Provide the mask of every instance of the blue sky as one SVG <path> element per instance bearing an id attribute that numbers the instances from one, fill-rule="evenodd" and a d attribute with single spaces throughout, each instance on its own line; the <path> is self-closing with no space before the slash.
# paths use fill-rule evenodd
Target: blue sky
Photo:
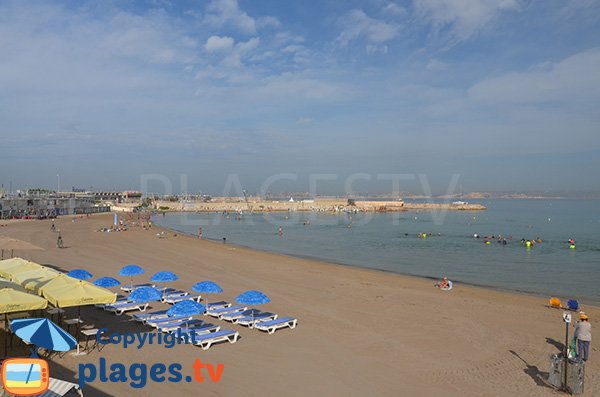
<path id="1" fill-rule="evenodd" d="M 426 173 L 435 192 L 445 192 L 452 174 L 458 173 L 464 190 L 600 189 L 597 174 L 600 169 L 600 0 L 550 1 L 543 0 L 297 1 L 151 1 L 86 2 L 0 1 L 0 135 L 2 143 L 0 182 L 18 188 L 33 186 L 54 187 L 59 173 L 63 187 L 139 188 L 142 175 L 161 174 L 172 180 L 176 191 L 180 174 L 187 174 L 189 191 L 221 193 L 229 174 L 235 173 L 246 190 L 255 192 L 266 179 L 276 173 L 294 173 L 298 180 L 273 186 L 272 190 L 309 191 L 309 174 L 336 174 L 337 180 L 323 185 L 322 193 L 342 193 L 346 176 L 356 173 L 372 174 L 372 181 L 360 186 L 363 192 L 390 191 L 390 186 L 377 182 L 376 174 Z M 419 191 L 419 184 L 407 182 L 402 190 Z"/>

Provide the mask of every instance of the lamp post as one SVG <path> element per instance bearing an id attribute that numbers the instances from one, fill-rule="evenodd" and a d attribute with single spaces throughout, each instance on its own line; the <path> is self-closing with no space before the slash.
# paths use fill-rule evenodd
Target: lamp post
<path id="1" fill-rule="evenodd" d="M 59 195 L 60 189 L 60 174 L 56 174 L 57 178 L 57 196 Z"/>

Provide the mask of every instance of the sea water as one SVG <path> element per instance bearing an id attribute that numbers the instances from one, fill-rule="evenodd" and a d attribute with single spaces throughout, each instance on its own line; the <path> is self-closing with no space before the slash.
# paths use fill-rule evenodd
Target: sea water
<path id="1" fill-rule="evenodd" d="M 156 223 L 171 229 L 194 235 L 202 228 L 203 238 L 218 240 L 247 247 L 290 255 L 314 258 L 337 263 L 433 278 L 448 277 L 453 281 L 545 295 L 577 298 L 587 302 L 600 303 L 600 200 L 515 200 L 480 200 L 488 209 L 484 211 L 413 211 L 394 213 L 374 213 L 338 214 L 311 212 L 222 214 L 210 213 L 169 213 L 152 218 Z M 529 249 L 521 245 L 521 238 L 543 240 Z M 499 235 L 509 240 L 507 245 L 496 242 Z M 496 237 L 489 245 L 484 244 L 484 236 Z M 576 248 L 571 250 L 568 242 L 571 238 L 576 240 Z M 417 237 L 423 233 L 428 234 L 426 239 Z"/>

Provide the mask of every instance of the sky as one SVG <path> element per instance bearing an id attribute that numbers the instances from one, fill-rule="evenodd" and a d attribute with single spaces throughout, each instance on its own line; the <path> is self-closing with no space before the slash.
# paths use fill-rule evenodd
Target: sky
<path id="1" fill-rule="evenodd" d="M 212 194 L 267 191 L 315 191 L 320 194 L 347 194 L 349 182 L 356 193 L 371 194 L 393 191 L 389 175 L 401 175 L 400 191 L 447 193 L 451 187 L 465 191 L 550 190 L 600 190 L 600 0 L 355 0 L 67 1 L 0 1 L 0 183 L 15 190 L 29 187 L 119 189 Z"/>

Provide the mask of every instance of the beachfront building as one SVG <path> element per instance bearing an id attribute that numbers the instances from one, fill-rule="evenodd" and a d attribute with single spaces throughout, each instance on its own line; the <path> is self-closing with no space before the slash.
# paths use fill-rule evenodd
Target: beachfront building
<path id="1" fill-rule="evenodd" d="M 98 204 L 92 199 L 78 198 L 48 197 L 26 197 L 18 197 L 4 198 L 0 199 L 0 219 L 23 218 L 44 218 L 55 217 L 59 215 L 90 214 L 110 211 L 110 205 Z"/>
<path id="2" fill-rule="evenodd" d="M 58 192 L 46 189 L 31 189 L 24 191 L 18 191 L 14 194 L 0 194 L 0 219 L 21 218 L 45 218 L 63 215 L 86 214 L 109 212 L 114 205 L 123 203 L 130 206 L 137 206 L 141 204 L 142 193 L 137 191 L 111 192 L 96 192 L 74 189 L 69 192 Z"/>

